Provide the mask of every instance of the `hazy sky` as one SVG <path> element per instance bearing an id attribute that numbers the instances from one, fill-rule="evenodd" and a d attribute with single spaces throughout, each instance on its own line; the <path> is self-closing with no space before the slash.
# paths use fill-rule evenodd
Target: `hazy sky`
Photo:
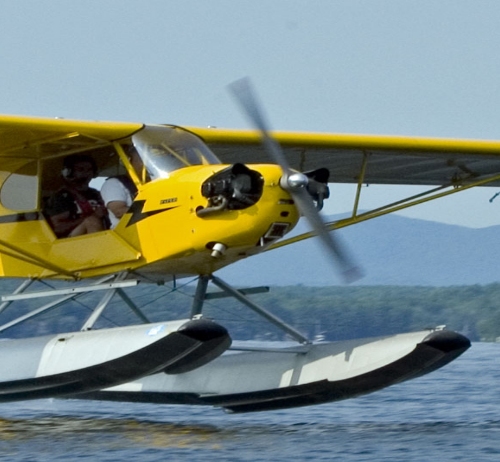
<path id="1" fill-rule="evenodd" d="M 85 119 L 116 120 L 226 127 L 249 127 L 224 87 L 242 76 L 251 76 L 275 129 L 329 132 L 373 133 L 500 139 L 500 1 L 376 0 L 259 0 L 213 0 L 209 1 L 129 0 L 2 0 L 0 20 L 0 113 Z M 482 189 L 413 209 L 412 216 L 473 226 L 486 226 L 500 223 L 500 199 L 492 204 L 487 201 L 497 190 Z M 346 209 L 344 187 L 332 186 L 334 204 L 327 211 Z M 365 197 L 394 197 L 393 189 L 369 187 Z"/>

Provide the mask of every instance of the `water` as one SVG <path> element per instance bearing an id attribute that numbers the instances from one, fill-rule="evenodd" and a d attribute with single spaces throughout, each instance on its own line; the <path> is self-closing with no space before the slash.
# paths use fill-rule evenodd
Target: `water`
<path id="1" fill-rule="evenodd" d="M 312 407 L 252 414 L 227 414 L 217 409 L 200 407 L 48 400 L 4 404 L 0 406 L 0 460 L 31 461 L 57 460 L 106 461 L 128 460 L 155 461 L 159 460 L 220 461 L 332 461 L 402 461 L 499 461 L 500 454 L 500 344 L 473 344 L 472 348 L 452 364 L 429 375 L 361 398 Z"/>

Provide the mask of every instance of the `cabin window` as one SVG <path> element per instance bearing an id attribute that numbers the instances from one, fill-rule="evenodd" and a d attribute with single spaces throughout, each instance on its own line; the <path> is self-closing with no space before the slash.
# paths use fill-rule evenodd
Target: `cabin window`
<path id="1" fill-rule="evenodd" d="M 14 168 L 12 172 L 1 172 L 3 179 L 0 192 L 0 202 L 4 208 L 19 212 L 30 211 L 37 209 L 38 203 L 39 182 L 37 172 L 37 162 L 30 162 L 18 168 Z"/>

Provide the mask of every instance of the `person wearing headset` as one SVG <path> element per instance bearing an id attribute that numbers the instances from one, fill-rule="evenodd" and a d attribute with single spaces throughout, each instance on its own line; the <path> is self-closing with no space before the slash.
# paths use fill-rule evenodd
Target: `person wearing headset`
<path id="1" fill-rule="evenodd" d="M 93 188 L 89 187 L 89 183 L 97 175 L 97 166 L 92 156 L 75 154 L 65 158 L 61 173 L 65 183 L 64 187 L 59 190 L 49 198 L 44 213 L 58 238 L 78 236 L 101 231 L 107 228 L 107 212 L 99 192 Z"/>

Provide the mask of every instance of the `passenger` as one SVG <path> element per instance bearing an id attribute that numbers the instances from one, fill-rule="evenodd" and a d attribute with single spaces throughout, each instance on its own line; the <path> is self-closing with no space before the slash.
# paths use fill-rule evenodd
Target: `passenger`
<path id="1" fill-rule="evenodd" d="M 119 175 L 108 178 L 104 183 L 101 189 L 101 195 L 105 205 L 109 212 L 109 217 L 111 224 L 110 229 L 115 228 L 121 218 L 129 209 L 137 192 L 136 186 L 128 175 Z M 130 153 L 128 158 L 138 177 L 142 179 L 142 173 L 144 166 L 142 160 L 135 150 Z"/>
<path id="2" fill-rule="evenodd" d="M 65 186 L 52 195 L 47 202 L 44 213 L 58 238 L 79 236 L 105 230 L 109 222 L 106 209 L 99 192 L 89 186 L 90 181 L 97 175 L 97 166 L 92 156 L 75 154 L 65 158 L 62 171 Z"/>

